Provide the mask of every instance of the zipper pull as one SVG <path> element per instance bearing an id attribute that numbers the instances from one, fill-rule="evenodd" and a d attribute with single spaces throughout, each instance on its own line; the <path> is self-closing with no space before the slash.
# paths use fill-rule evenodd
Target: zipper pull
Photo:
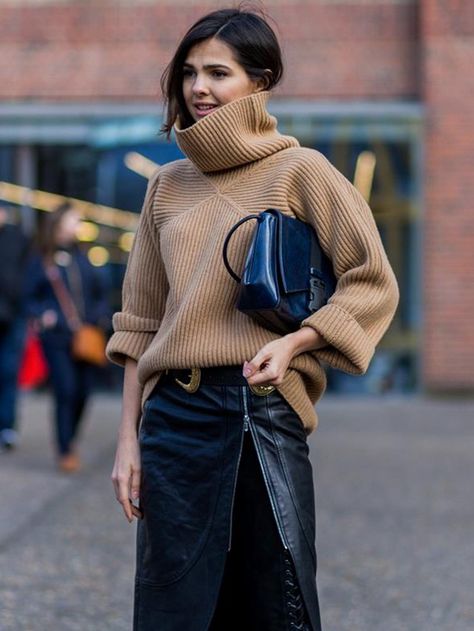
<path id="1" fill-rule="evenodd" d="M 245 432 L 248 431 L 249 427 L 249 417 L 246 413 L 243 418 L 244 422 L 244 430 Z"/>

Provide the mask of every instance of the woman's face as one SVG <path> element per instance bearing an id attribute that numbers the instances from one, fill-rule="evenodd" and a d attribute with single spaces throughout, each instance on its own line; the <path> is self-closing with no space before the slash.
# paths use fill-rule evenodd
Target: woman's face
<path id="1" fill-rule="evenodd" d="M 236 61 L 232 49 L 226 44 L 217 38 L 210 38 L 192 47 L 189 52 L 184 64 L 183 73 L 183 95 L 188 110 L 192 118 L 197 121 L 214 111 L 219 107 L 239 98 L 249 95 L 264 88 L 264 80 L 252 80 L 241 65 Z"/>
<path id="2" fill-rule="evenodd" d="M 55 239 L 57 245 L 61 247 L 67 247 L 71 245 L 76 241 L 78 228 L 80 223 L 80 215 L 76 210 L 72 209 L 65 212 L 56 228 Z"/>

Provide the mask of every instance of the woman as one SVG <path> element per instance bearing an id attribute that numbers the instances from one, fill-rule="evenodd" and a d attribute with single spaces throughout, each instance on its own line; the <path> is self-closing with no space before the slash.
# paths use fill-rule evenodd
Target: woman
<path id="1" fill-rule="evenodd" d="M 98 271 L 80 251 L 77 245 L 77 231 L 81 215 L 68 203 L 64 203 L 53 212 L 44 216 L 39 239 L 39 253 L 31 259 L 27 276 L 27 306 L 29 314 L 34 320 L 48 365 L 55 401 L 55 437 L 58 469 L 68 474 L 78 471 L 81 465 L 77 447 L 78 436 L 86 405 L 97 370 L 92 364 L 77 360 L 72 356 L 71 349 L 73 330 L 79 320 L 107 328 L 109 320 L 109 309 L 103 280 Z"/>
<path id="2" fill-rule="evenodd" d="M 266 108 L 267 98 L 282 75 L 281 53 L 275 34 L 263 18 L 253 13 L 236 9 L 211 12 L 192 26 L 179 45 L 161 83 L 168 106 L 164 131 L 174 133 L 186 158 L 163 166 L 150 180 L 123 287 L 123 308 L 113 319 L 115 332 L 108 344 L 109 359 L 125 365 L 123 413 L 112 477 L 116 495 L 129 521 L 138 520 L 134 618 L 134 631 L 226 631 L 243 628 L 258 631 L 319 630 L 321 626 L 315 577 L 316 571 L 314 493 L 306 437 L 317 425 L 314 403 L 322 396 L 326 382 L 321 360 L 345 371 L 360 374 L 366 370 L 376 344 L 391 321 L 398 301 L 398 288 L 369 208 L 354 187 L 318 152 L 300 147 L 296 138 L 281 135 Z M 332 261 L 339 283 L 330 303 L 308 317 L 295 332 L 280 337 L 235 309 L 237 289 L 222 263 L 222 245 L 227 232 L 240 217 L 274 207 L 312 224 Z M 229 255 L 236 270 L 243 264 L 253 230 L 248 221 L 231 241 Z"/>

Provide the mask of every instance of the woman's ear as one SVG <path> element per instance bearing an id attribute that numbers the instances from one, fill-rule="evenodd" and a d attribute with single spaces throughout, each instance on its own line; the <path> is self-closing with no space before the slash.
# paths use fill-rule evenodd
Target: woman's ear
<path id="1" fill-rule="evenodd" d="M 254 92 L 259 92 L 267 89 L 270 84 L 271 77 L 273 72 L 269 69 L 265 69 L 264 72 L 265 74 L 260 77 L 256 80 L 255 81 L 255 87 Z"/>

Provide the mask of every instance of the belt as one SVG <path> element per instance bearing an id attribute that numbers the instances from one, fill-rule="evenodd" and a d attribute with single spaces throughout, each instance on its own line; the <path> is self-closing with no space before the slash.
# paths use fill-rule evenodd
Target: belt
<path id="1" fill-rule="evenodd" d="M 275 386 L 262 384 L 248 384 L 247 380 L 242 373 L 242 365 L 228 365 L 224 366 L 218 366 L 184 369 L 166 369 L 164 375 L 160 378 L 167 381 L 172 379 L 188 392 L 192 393 L 197 391 L 200 385 L 216 385 L 220 386 L 233 385 L 248 385 L 252 392 L 260 396 L 265 396 L 275 390 Z"/>

